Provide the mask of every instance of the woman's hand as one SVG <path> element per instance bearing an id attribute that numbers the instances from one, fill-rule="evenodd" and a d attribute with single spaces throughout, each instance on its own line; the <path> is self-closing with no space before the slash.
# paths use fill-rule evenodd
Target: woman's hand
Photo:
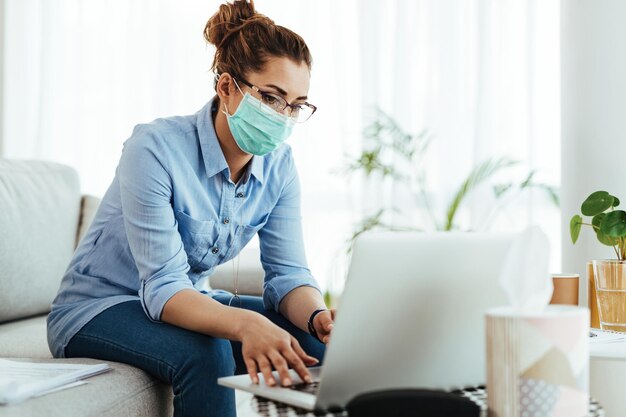
<path id="1" fill-rule="evenodd" d="M 330 309 L 319 313 L 315 316 L 312 324 L 316 332 L 319 339 L 325 344 L 329 342 L 331 333 L 334 326 L 334 322 L 336 311 L 336 309 Z"/>
<path id="2" fill-rule="evenodd" d="M 292 385 L 288 369 L 290 364 L 303 381 L 310 383 L 311 377 L 306 367 L 318 363 L 317 359 L 306 354 L 299 344 L 297 340 L 286 331 L 282 329 L 260 314 L 255 314 L 253 319 L 247 321 L 242 330 L 242 354 L 248 372 L 254 384 L 258 384 L 258 371 L 262 371 L 266 383 L 270 386 L 274 386 L 277 382 L 272 374 L 272 364 L 278 372 L 283 386 Z"/>

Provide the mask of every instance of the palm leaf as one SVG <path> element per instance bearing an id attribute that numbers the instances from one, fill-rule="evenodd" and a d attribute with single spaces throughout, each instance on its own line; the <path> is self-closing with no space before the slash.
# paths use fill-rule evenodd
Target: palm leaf
<path id="1" fill-rule="evenodd" d="M 537 184 L 536 186 L 546 192 L 555 206 L 558 207 L 560 206 L 560 196 L 557 188 L 546 184 Z"/>
<path id="2" fill-rule="evenodd" d="M 530 187 L 534 185 L 534 183 L 532 182 L 536 172 L 537 171 L 534 170 L 530 171 L 525 180 L 523 180 L 520 184 L 520 189 L 524 189 L 528 187 Z"/>
<path id="3" fill-rule="evenodd" d="M 381 208 L 378 212 L 363 219 L 351 236 L 348 241 L 349 243 L 348 253 L 352 252 L 352 247 L 355 241 L 361 234 L 380 226 L 383 225 L 382 221 L 382 217 L 386 210 L 385 208 Z"/>
<path id="4" fill-rule="evenodd" d="M 387 224 L 382 221 L 382 217 L 389 209 L 395 212 L 399 211 L 394 208 L 391 209 L 381 208 L 374 214 L 364 218 L 348 240 L 348 247 L 347 252 L 349 255 L 352 251 L 354 243 L 359 236 L 364 233 L 376 229 L 380 229 L 390 231 L 423 231 L 423 229 L 405 226 L 395 226 Z"/>
<path id="5" fill-rule="evenodd" d="M 449 232 L 453 228 L 455 216 L 461 204 L 467 195 L 471 193 L 475 188 L 501 170 L 517 164 L 519 162 L 505 157 L 499 158 L 491 158 L 479 164 L 472 170 L 455 195 L 447 210 L 446 219 L 444 230 Z"/>
<path id="6" fill-rule="evenodd" d="M 536 171 L 532 170 L 529 174 L 525 180 L 519 185 L 521 190 L 528 188 L 537 188 L 545 192 L 549 197 L 552 202 L 556 207 L 560 207 L 560 199 L 558 191 L 555 187 L 542 183 L 537 183 L 533 181 Z"/>
<path id="7" fill-rule="evenodd" d="M 494 186 L 493 188 L 494 194 L 496 198 L 497 199 L 501 197 L 510 190 L 513 186 L 513 184 L 509 183 L 505 184 L 499 184 Z"/>

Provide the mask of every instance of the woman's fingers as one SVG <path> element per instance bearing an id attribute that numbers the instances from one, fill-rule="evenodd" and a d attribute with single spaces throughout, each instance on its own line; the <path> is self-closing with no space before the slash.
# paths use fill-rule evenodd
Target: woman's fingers
<path id="1" fill-rule="evenodd" d="M 301 347 L 299 343 L 295 337 L 291 336 L 291 347 L 295 352 L 299 358 L 307 364 L 312 365 L 314 365 L 320 361 L 318 359 L 307 354 Z"/>
<path id="2" fill-rule="evenodd" d="M 293 349 L 289 348 L 282 352 L 283 355 L 300 377 L 304 381 L 308 383 L 312 382 L 311 376 L 302 360 L 296 353 Z"/>
<path id="3" fill-rule="evenodd" d="M 331 313 L 328 311 L 318 314 L 320 317 L 319 321 L 319 325 L 322 331 L 326 334 L 330 333 L 333 327 L 333 319 Z"/>
<path id="4" fill-rule="evenodd" d="M 262 355 L 255 360 L 258 364 L 260 369 L 263 374 L 266 384 L 270 386 L 275 386 L 276 382 L 272 374 L 271 366 L 268 358 Z"/>
<path id="5" fill-rule="evenodd" d="M 277 351 L 275 351 L 271 353 L 270 352 L 269 357 L 274 367 L 278 373 L 280 377 L 281 383 L 284 386 L 288 386 L 292 384 L 291 379 L 289 375 L 288 365 L 286 359 Z"/>
<path id="6" fill-rule="evenodd" d="M 255 384 L 259 382 L 259 373 L 263 374 L 263 378 L 268 386 L 276 386 L 280 379 L 281 384 L 287 386 L 292 384 L 293 376 L 288 368 L 292 367 L 303 381 L 313 382 L 307 367 L 319 364 L 319 360 L 307 354 L 302 348 L 296 338 L 267 320 L 267 323 L 261 322 L 267 326 L 252 327 L 250 332 L 246 333 L 242 341 L 242 351 L 249 376 Z M 273 376 L 273 367 L 277 372 L 277 376 Z"/>
<path id="7" fill-rule="evenodd" d="M 245 358 L 244 361 L 249 375 L 251 379 L 254 384 L 258 384 L 259 383 L 257 365 L 254 359 L 250 358 Z"/>
<path id="8" fill-rule="evenodd" d="M 316 316 L 314 325 L 316 329 L 318 337 L 323 343 L 328 343 L 330 339 L 330 335 L 334 327 L 334 318 L 335 310 L 333 309 L 320 313 Z M 318 316 L 320 320 L 317 320 Z"/>
<path id="9" fill-rule="evenodd" d="M 267 356 L 263 355 L 259 356 L 256 360 L 249 358 L 245 359 L 245 363 L 251 378 L 254 383 L 258 383 L 257 369 L 261 371 L 268 386 L 274 386 L 278 383 L 272 372 L 272 365 L 279 375 L 282 385 L 287 386 L 293 384 L 289 371 L 289 365 L 290 363 L 302 380 L 310 383 L 312 381 L 309 373 L 305 365 L 299 356 L 290 346 L 282 352 L 276 350 L 267 354 Z M 308 356 L 302 351 L 305 356 L 312 359 L 317 363 L 317 359 Z"/>

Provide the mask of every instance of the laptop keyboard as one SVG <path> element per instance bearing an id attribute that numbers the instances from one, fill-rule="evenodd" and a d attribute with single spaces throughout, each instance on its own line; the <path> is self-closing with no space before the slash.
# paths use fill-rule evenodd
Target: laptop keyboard
<path id="1" fill-rule="evenodd" d="M 317 394 L 317 393 L 319 386 L 319 381 L 314 381 L 310 383 L 302 382 L 304 383 L 293 384 L 288 387 L 289 388 L 293 390 L 312 394 Z"/>

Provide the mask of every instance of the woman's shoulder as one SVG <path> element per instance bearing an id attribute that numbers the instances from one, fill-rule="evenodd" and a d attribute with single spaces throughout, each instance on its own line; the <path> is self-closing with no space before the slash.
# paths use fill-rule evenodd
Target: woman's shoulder
<path id="1" fill-rule="evenodd" d="M 124 149 L 131 148 L 138 148 L 149 151 L 157 155 L 164 156 L 173 152 L 177 153 L 185 150 L 187 143 L 192 149 L 197 137 L 197 129 L 194 116 L 172 116 L 170 117 L 158 118 L 150 122 L 137 124 L 134 128 L 131 135 L 123 144 Z"/>
<path id="2" fill-rule="evenodd" d="M 159 118 L 147 123 L 142 123 L 135 126 L 131 135 L 123 144 L 121 164 L 125 163 L 133 165 L 155 161 L 155 166 L 160 165 L 171 174 L 176 161 L 180 162 L 182 158 L 193 158 L 197 148 L 196 143 L 197 132 L 193 117 L 187 116 L 174 116 L 165 118 Z"/>
<path id="3" fill-rule="evenodd" d="M 170 116 L 172 117 L 158 118 L 150 122 L 137 124 L 134 128 L 130 138 L 138 141 L 146 141 L 165 140 L 174 141 L 178 138 L 184 138 L 197 131 L 194 116 Z"/>

